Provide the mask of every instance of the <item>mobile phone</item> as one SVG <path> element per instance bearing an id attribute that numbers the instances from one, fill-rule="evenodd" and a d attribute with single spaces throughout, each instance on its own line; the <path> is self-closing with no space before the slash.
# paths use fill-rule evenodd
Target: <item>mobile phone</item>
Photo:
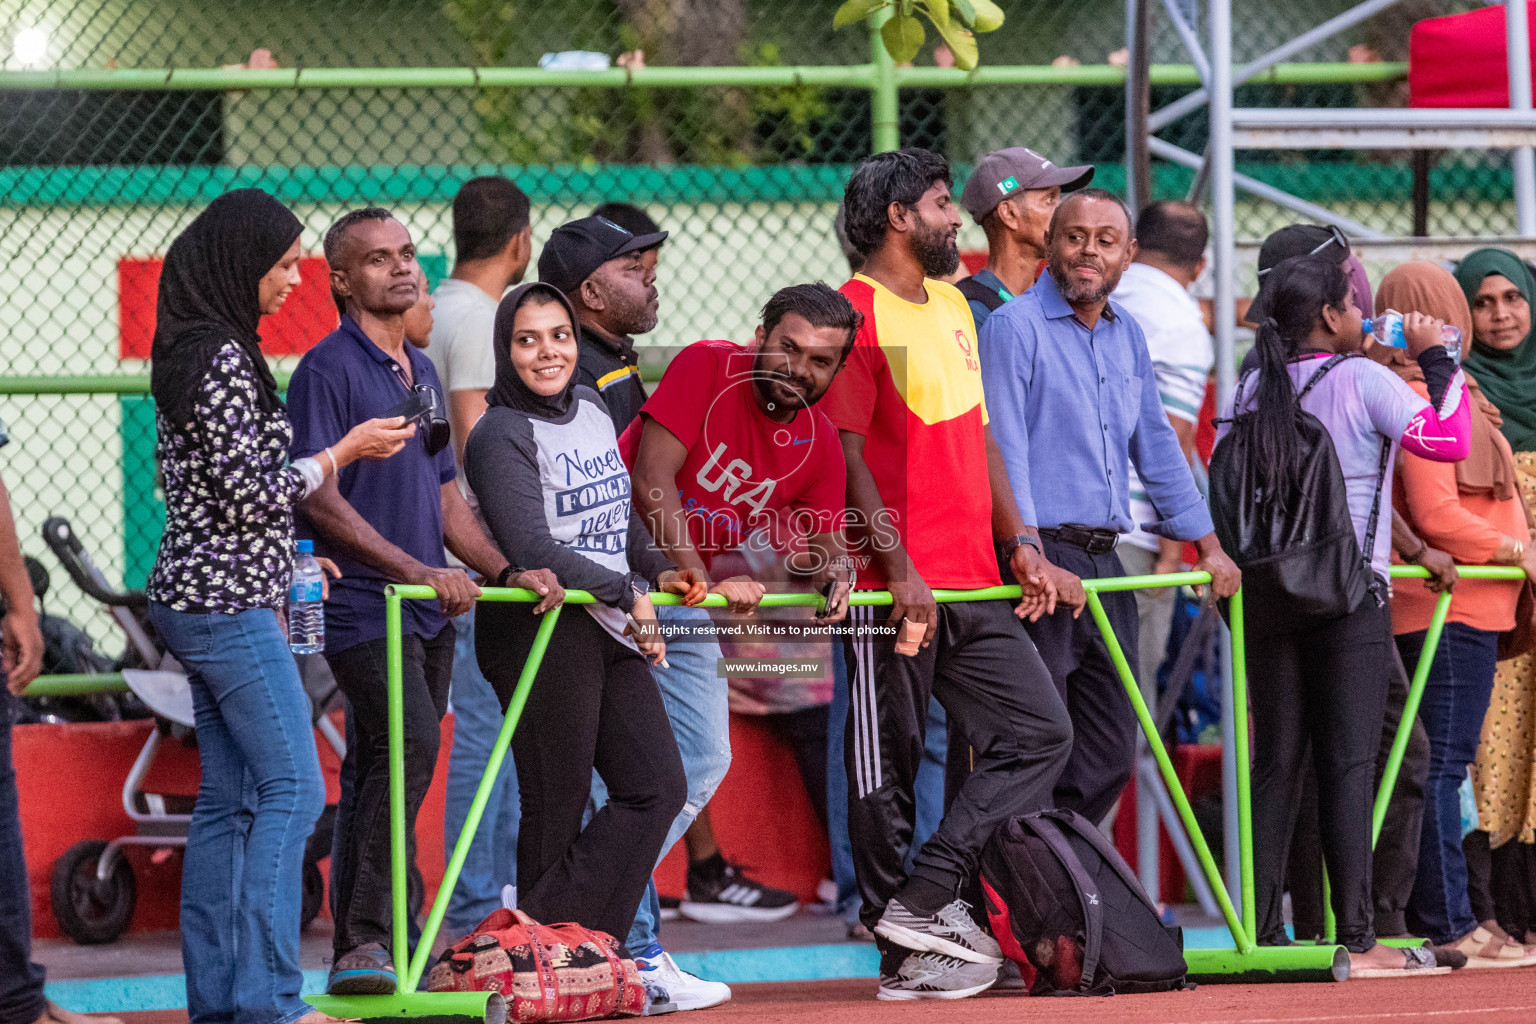
<path id="1" fill-rule="evenodd" d="M 825 615 L 830 611 L 839 582 L 835 577 L 828 580 L 820 592 L 823 602 L 823 608 L 820 614 Z"/>
<path id="2" fill-rule="evenodd" d="M 430 418 L 434 408 L 434 404 L 430 394 L 420 391 L 414 391 L 404 401 L 384 414 L 381 418 L 404 417 L 406 426 L 415 423 L 419 423 Z"/>

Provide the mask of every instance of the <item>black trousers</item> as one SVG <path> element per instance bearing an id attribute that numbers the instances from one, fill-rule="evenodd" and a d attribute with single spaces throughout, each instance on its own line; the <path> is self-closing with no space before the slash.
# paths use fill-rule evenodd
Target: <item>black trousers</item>
<path id="1" fill-rule="evenodd" d="M 584 608 L 573 606 L 563 610 L 511 742 L 519 784 L 521 813 L 517 853 L 518 907 L 542 923 L 575 922 L 625 940 L 672 823 L 686 802 L 687 788 L 682 762 L 659 690 L 645 658 L 607 633 Z M 511 699 L 540 621 L 526 606 L 481 603 L 476 610 L 476 652 L 480 667 L 506 708 Z M 583 829 L 594 767 L 608 789 L 609 798 Z"/>
<path id="2" fill-rule="evenodd" d="M 1304 625 L 1289 633 L 1270 633 L 1248 639 L 1247 652 L 1254 738 L 1252 777 L 1253 839 L 1258 941 L 1262 944 L 1285 943 L 1282 903 L 1288 854 L 1300 802 L 1308 744 L 1316 777 L 1322 852 L 1329 876 L 1339 943 L 1353 952 L 1364 952 L 1375 944 L 1370 826 L 1376 764 L 1394 661 L 1389 609 L 1368 596 L 1355 612 L 1337 619 Z M 1287 621 L 1288 612 L 1281 608 L 1250 608 L 1249 615 L 1270 623 Z"/>
<path id="3" fill-rule="evenodd" d="M 1518 941 L 1524 942 L 1528 933 L 1536 931 L 1536 845 L 1511 840 L 1490 851 L 1489 833 L 1476 828 L 1463 838 L 1463 850 L 1467 860 L 1469 896 L 1474 918 L 1480 922 L 1492 920 Z"/>
<path id="4" fill-rule="evenodd" d="M 1428 776 L 1430 751 L 1428 735 L 1421 721 L 1415 720 L 1373 857 L 1373 893 L 1375 930 L 1380 935 L 1393 936 L 1409 934 L 1406 913 L 1417 873 L 1419 844 L 1423 822 L 1425 782 Z M 1303 767 L 1305 782 L 1288 861 L 1287 887 L 1290 892 L 1293 928 L 1297 939 L 1316 939 L 1324 934 L 1322 858 L 1318 825 L 1316 778 L 1308 758 Z M 1409 688 L 1409 676 L 1394 645 L 1385 719 L 1376 764 L 1375 787 L 1378 791 L 1403 712 Z"/>
<path id="5" fill-rule="evenodd" d="M 335 928 L 333 946 L 338 956 L 366 943 L 392 944 L 391 878 L 386 640 L 382 638 L 324 654 L 340 689 L 349 703 L 356 742 L 349 745 L 348 760 L 353 766 L 350 797 L 338 805 L 331 869 Z M 408 633 L 402 640 L 406 833 L 408 864 L 415 865 L 415 818 L 433 778 L 440 739 L 440 723 L 446 711 L 456 632 L 450 621 L 438 635 L 429 639 Z"/>
<path id="6" fill-rule="evenodd" d="M 1077 811 L 1095 824 L 1104 821 L 1133 773 L 1138 727 L 1131 704 L 1094 620 L 1086 609 L 1074 620 L 1070 610 L 1062 609 L 1026 626 L 1070 714 L 1074 736 L 1071 754 L 1055 790 L 1055 807 Z M 1114 552 L 1092 555 L 1077 547 L 1042 537 L 1045 555 L 1052 563 L 1084 579 L 1122 577 L 1126 573 Z M 1102 603 L 1118 640 L 1134 668 L 1138 646 L 1139 618 L 1134 592 L 1101 594 Z"/>
<path id="7" fill-rule="evenodd" d="M 814 812 L 825 829 L 828 823 L 827 805 L 828 799 L 827 745 L 828 739 L 829 705 L 817 705 L 792 711 L 759 716 L 778 736 L 790 746 Z"/>
<path id="8" fill-rule="evenodd" d="M 950 722 L 973 751 L 974 769 L 960 786 L 933 836 L 917 852 L 912 873 L 957 892 L 975 870 L 981 849 L 999 822 L 1050 805 L 1052 789 L 1071 749 L 1071 722 L 1045 667 L 1007 601 L 940 604 L 937 634 L 930 645 L 912 658 L 895 653 L 893 637 L 869 635 L 868 628 L 887 619 L 886 609 L 856 607 L 849 616 L 859 630 L 844 643 L 852 695 L 844 748 L 849 784 L 849 829 L 866 926 L 872 929 L 908 877 L 904 867 L 913 839 L 915 775 L 922 759 L 928 703 L 932 694 L 945 709 Z"/>

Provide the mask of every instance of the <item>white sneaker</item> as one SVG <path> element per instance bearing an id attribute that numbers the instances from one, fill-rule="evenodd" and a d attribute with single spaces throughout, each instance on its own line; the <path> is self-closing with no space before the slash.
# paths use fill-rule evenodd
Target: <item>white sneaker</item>
<path id="1" fill-rule="evenodd" d="M 679 1011 L 703 1009 L 724 1003 L 731 998 L 731 989 L 723 983 L 707 981 L 681 970 L 669 954 L 658 944 L 654 944 L 643 954 L 635 957 L 635 962 L 649 992 L 664 991 L 668 1001 Z"/>

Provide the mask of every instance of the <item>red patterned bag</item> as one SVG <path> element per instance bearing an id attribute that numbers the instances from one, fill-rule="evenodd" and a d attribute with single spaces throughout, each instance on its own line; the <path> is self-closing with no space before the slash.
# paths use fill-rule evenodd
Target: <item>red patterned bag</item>
<path id="1" fill-rule="evenodd" d="M 499 909 L 467 936 L 444 951 L 428 977 L 430 992 L 494 991 L 504 996 L 509 1022 L 564 1022 L 643 1014 L 647 994 L 633 961 L 622 956 L 618 942 L 609 935 L 574 924 L 541 925 L 521 911 Z"/>

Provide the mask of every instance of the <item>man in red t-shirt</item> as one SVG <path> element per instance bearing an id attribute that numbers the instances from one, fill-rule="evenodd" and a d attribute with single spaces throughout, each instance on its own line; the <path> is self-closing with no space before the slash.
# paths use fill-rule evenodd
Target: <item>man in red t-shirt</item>
<path id="1" fill-rule="evenodd" d="M 683 568 L 695 569 L 707 580 L 714 556 L 745 546 L 789 557 L 795 573 L 825 582 L 842 563 L 845 467 L 837 430 L 816 406 L 841 368 L 861 319 L 845 297 L 822 284 L 785 287 L 770 299 L 750 348 L 727 341 L 699 341 L 678 352 L 638 418 L 619 438 L 620 451 L 631 468 L 636 505 L 646 517 L 659 546 Z M 761 595 L 722 589 L 741 611 Z"/>
<path id="2" fill-rule="evenodd" d="M 860 565 L 860 582 L 887 586 L 892 595 L 891 624 L 921 627 L 921 647 L 909 656 L 872 629 L 885 609 L 855 608 L 856 635 L 846 646 L 851 695 L 847 742 L 850 834 L 866 924 L 875 933 L 882 953 L 879 997 L 885 999 L 961 998 L 993 985 L 1002 956 L 997 942 L 976 924 L 960 894 L 974 876 L 982 846 L 1002 820 L 1046 806 L 1072 746 L 1069 715 L 1019 617 L 1050 614 L 1058 599 L 1078 607 L 1084 600 L 1079 583 L 1044 560 L 1036 532 L 1023 526 L 1001 456 L 987 423 L 973 317 L 959 290 L 936 279 L 956 269 L 959 217 L 951 200 L 949 167 L 939 155 L 916 149 L 876 154 L 857 169 L 845 189 L 846 232 L 866 262 L 841 290 L 865 318 L 847 362 L 823 405 L 840 433 L 848 471 L 850 557 Z M 905 867 L 914 832 L 914 787 L 930 693 L 946 710 L 951 728 L 968 744 L 971 764 L 936 831 Z M 996 543 L 1025 596 L 1016 608 L 1004 599 L 937 604 L 931 588 L 978 589 L 1000 585 Z"/>
<path id="3" fill-rule="evenodd" d="M 646 516 L 659 547 L 678 564 L 709 580 L 718 554 L 740 551 L 748 564 L 786 564 L 798 579 L 847 581 L 842 535 L 845 469 L 836 429 L 815 406 L 841 368 L 861 320 L 846 298 L 822 284 L 785 287 L 768 300 L 752 346 L 705 340 L 686 347 L 673 359 L 656 389 L 618 441 L 631 472 L 635 505 Z M 685 835 L 690 862 L 683 915 L 713 922 L 776 920 L 796 911 L 795 895 L 759 883 L 725 860 L 716 842 L 705 805 Z M 763 585 L 743 575 L 711 583 L 737 613 L 750 612 L 763 594 Z M 824 621 L 840 621 L 846 613 L 847 582 L 839 582 Z M 807 778 L 807 785 L 825 791 L 825 771 Z"/>

